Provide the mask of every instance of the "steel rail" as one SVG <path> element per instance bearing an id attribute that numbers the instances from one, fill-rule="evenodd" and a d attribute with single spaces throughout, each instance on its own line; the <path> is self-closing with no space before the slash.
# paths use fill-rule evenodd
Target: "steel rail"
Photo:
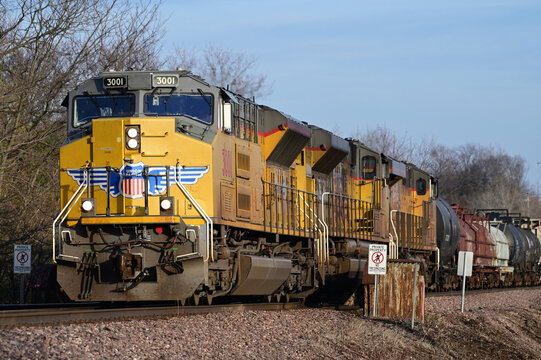
<path id="1" fill-rule="evenodd" d="M 165 317 L 211 313 L 239 311 L 280 311 L 298 309 L 304 307 L 304 302 L 292 302 L 288 303 L 261 303 L 239 304 L 211 305 L 189 306 L 149 306 L 122 308 L 101 308 L 95 305 L 83 308 L 68 307 L 64 308 L 36 309 L 12 310 L 0 310 L 0 328 L 34 325 L 42 325 L 61 324 L 79 322 L 108 321 L 114 321 L 138 318 Z"/>
<path id="2" fill-rule="evenodd" d="M 466 290 L 466 296 L 471 296 L 479 294 L 484 294 L 504 292 L 519 291 L 525 291 L 536 290 L 541 289 L 541 286 L 537 285 L 537 286 L 508 287 L 501 287 L 485 289 L 472 289 Z M 450 290 L 448 291 L 428 291 L 425 293 L 425 297 L 429 297 L 462 296 L 462 290 Z"/>

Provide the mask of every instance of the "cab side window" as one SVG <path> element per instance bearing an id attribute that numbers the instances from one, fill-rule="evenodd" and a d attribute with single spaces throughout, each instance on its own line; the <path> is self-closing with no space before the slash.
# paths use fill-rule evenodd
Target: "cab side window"
<path id="1" fill-rule="evenodd" d="M 418 195 L 425 195 L 427 191 L 427 184 L 425 179 L 419 178 L 416 182 L 416 191 Z"/>
<path id="2" fill-rule="evenodd" d="M 371 180 L 375 178 L 376 176 L 376 158 L 372 156 L 365 156 L 362 158 L 362 162 L 361 177 L 364 179 Z"/>

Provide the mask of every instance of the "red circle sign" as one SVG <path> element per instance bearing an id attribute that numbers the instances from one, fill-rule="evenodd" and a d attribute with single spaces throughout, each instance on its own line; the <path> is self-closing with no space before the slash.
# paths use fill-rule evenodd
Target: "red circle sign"
<path id="1" fill-rule="evenodd" d="M 29 259 L 29 258 L 28 254 L 24 251 L 22 251 L 18 253 L 16 258 L 19 263 L 22 264 L 26 263 Z"/>
<path id="2" fill-rule="evenodd" d="M 375 264 L 380 264 L 383 262 L 384 258 L 384 254 L 381 252 L 377 251 L 372 254 L 372 262 Z"/>

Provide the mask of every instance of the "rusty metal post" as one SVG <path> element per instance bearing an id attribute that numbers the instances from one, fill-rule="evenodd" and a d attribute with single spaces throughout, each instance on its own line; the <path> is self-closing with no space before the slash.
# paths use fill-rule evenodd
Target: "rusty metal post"
<path id="1" fill-rule="evenodd" d="M 413 302 L 412 313 L 411 328 L 414 329 L 415 317 L 416 298 L 417 294 L 417 284 L 418 270 L 419 264 L 415 264 L 414 282 L 413 295 Z"/>

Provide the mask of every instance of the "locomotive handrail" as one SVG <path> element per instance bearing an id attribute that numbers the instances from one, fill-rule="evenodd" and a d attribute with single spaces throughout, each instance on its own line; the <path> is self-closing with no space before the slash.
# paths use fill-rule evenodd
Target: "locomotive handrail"
<path id="1" fill-rule="evenodd" d="M 324 192 L 322 195 L 322 215 L 323 221 L 326 225 L 328 229 L 329 229 L 329 226 L 327 225 L 325 213 L 325 196 L 334 196 L 339 197 L 344 199 L 356 201 L 361 203 L 370 204 L 370 203 L 360 199 L 355 198 L 340 194 L 328 192 Z M 328 230 L 327 230 L 329 234 L 331 230 Z M 328 242 L 328 238 L 327 236 L 327 240 Z M 328 253 L 328 248 L 327 251 Z"/>
<path id="2" fill-rule="evenodd" d="M 60 212 L 53 222 L 52 251 L 52 257 L 53 263 L 56 263 L 56 248 L 55 250 L 56 244 L 56 225 L 57 221 L 62 217 L 62 218 L 58 225 L 58 232 L 60 235 L 60 227 L 63 222 L 75 204 L 80 198 L 84 192 L 88 185 L 88 176 L 89 178 L 88 168 L 85 168 L 84 171 L 85 176 L 84 177 L 85 180 L 81 184 L 70 199 L 68 201 L 64 207 Z M 61 243 L 61 239 L 59 239 L 59 244 Z M 66 210 L 69 206 L 69 208 L 66 212 Z M 63 217 L 62 216 L 65 213 Z"/>
<path id="3" fill-rule="evenodd" d="M 400 235 L 396 234 L 399 238 L 402 245 L 402 247 L 411 248 L 417 248 L 425 245 L 425 239 L 421 228 L 422 224 L 421 222 L 423 217 L 410 213 L 404 212 L 397 210 L 392 210 L 391 215 L 394 211 L 397 215 L 397 220 L 398 230 L 400 231 Z M 395 224 L 392 221 L 392 215 L 391 220 L 393 228 Z"/>
<path id="4" fill-rule="evenodd" d="M 320 238 L 322 234 L 323 235 L 323 239 L 319 245 L 320 246 L 320 250 L 322 250 L 323 254 L 322 258 L 323 262 L 328 264 L 329 257 L 328 254 L 328 234 L 326 230 L 326 224 L 319 219 L 319 218 L 312 208 L 306 201 L 300 192 L 299 195 L 302 200 L 312 213 L 317 220 L 323 227 L 323 234 L 321 231 L 317 225 L 318 224 L 314 224 L 316 229 L 320 235 Z M 299 206 L 299 210 L 304 213 L 304 212 Z"/>
<path id="5" fill-rule="evenodd" d="M 399 237 L 397 232 L 396 227 L 393 220 L 393 212 L 396 213 L 399 211 L 397 210 L 391 210 L 390 213 L 390 221 L 396 237 L 396 242 L 397 250 L 399 247 Z M 391 235 L 392 237 L 392 234 Z"/>
<path id="6" fill-rule="evenodd" d="M 319 238 L 315 239 L 316 251 L 318 255 L 318 261 L 328 263 L 328 229 L 326 226 L 309 203 L 311 199 L 315 200 L 319 198 L 316 194 L 299 189 L 280 184 L 269 182 L 261 179 L 263 186 L 264 195 L 265 193 L 266 185 L 280 189 L 280 192 L 284 192 L 288 191 L 290 195 L 294 195 L 298 200 L 294 201 L 296 208 L 299 212 L 299 216 L 302 216 L 304 224 L 309 224 L 310 232 L 314 232 L 314 238 L 316 232 L 319 233 Z M 274 226 L 272 222 L 272 209 L 271 212 L 271 219 L 269 223 L 271 230 Z M 320 229 L 317 223 L 318 221 L 323 229 L 323 233 Z M 269 196 L 272 196 L 272 187 L 270 190 Z M 306 232 L 306 225 L 302 231 Z M 278 224 L 275 225 L 278 232 Z M 301 222 L 300 217 L 297 221 Z M 304 207 L 300 205 L 305 205 Z"/>
<path id="7" fill-rule="evenodd" d="M 395 259 L 398 257 L 396 256 L 395 255 L 395 250 L 397 250 L 396 242 L 395 242 L 391 233 L 389 233 L 389 259 Z"/>
<path id="8" fill-rule="evenodd" d="M 177 165 L 177 170 L 175 176 L 175 182 L 180 189 L 186 197 L 192 204 L 203 218 L 206 224 L 207 240 L 207 251 L 206 258 L 203 258 L 205 262 L 209 260 L 214 261 L 213 252 L 213 221 L 206 213 L 203 209 L 195 199 L 184 186 L 180 182 L 178 176 L 180 173 L 180 165 Z"/>
<path id="9" fill-rule="evenodd" d="M 273 210 L 272 208 L 271 199 L 273 195 L 279 197 L 279 201 L 287 201 L 292 207 L 294 203 L 300 213 L 304 214 L 303 210 L 300 206 L 300 204 L 309 205 L 305 202 L 301 202 L 300 198 L 303 193 L 307 199 L 313 199 L 318 198 L 316 194 L 295 188 L 280 184 L 269 182 L 261 179 L 263 186 L 263 194 L 265 197 L 269 196 L 269 203 L 268 203 L 270 214 L 269 224 L 268 224 L 273 232 L 272 228 L 276 228 L 276 232 L 280 230 L 280 226 L 278 224 L 278 219 L 280 215 L 277 211 L 276 216 L 276 224 L 273 224 L 272 215 Z M 302 232 L 306 235 L 307 231 L 313 232 L 314 230 L 310 228 L 308 231 L 298 218 L 299 224 L 293 224 L 289 223 L 285 224 L 286 228 L 284 230 L 284 223 L 281 224 L 281 229 L 288 232 L 292 229 L 292 225 L 298 225 L 299 229 L 296 231 Z M 265 217 L 264 222 L 265 226 L 267 225 L 267 221 Z M 308 217 L 309 222 L 313 222 L 313 220 Z M 291 199 L 287 198 L 286 193 Z M 266 199 L 264 204 L 267 205 Z M 280 194 L 285 197 L 280 197 Z M 266 192 L 268 188 L 269 193 Z M 295 197 L 296 201 L 292 198 Z M 273 209 L 276 211 L 279 209 Z M 281 214 L 285 216 L 287 214 Z M 292 231 L 295 231 L 294 227 Z"/>
<path id="10" fill-rule="evenodd" d="M 360 210 L 365 212 L 366 208 L 374 209 L 374 204 L 371 202 L 336 193 L 326 192 L 322 196 L 322 209 L 323 219 L 327 225 L 329 230 L 329 237 L 331 230 L 335 232 L 341 230 L 337 230 L 336 225 L 336 219 L 333 218 L 330 213 L 328 219 L 325 213 L 325 196 L 335 198 L 339 198 L 346 201 L 347 208 L 351 211 L 355 211 Z M 355 231 L 355 230 L 348 229 L 346 224 L 345 226 L 339 228 L 345 233 L 349 232 L 350 237 L 356 235 L 351 233 Z M 364 213 L 363 216 L 356 219 L 358 221 L 368 221 L 373 220 L 373 216 L 368 218 Z M 364 229 L 364 231 L 370 231 L 370 225 L 366 224 L 364 226 L 357 229 L 359 230 Z M 355 210 L 351 210 L 351 203 L 355 204 Z M 329 199 L 328 205 L 331 203 Z M 358 208 L 359 204 L 362 208 Z M 331 208 L 335 207 L 333 204 Z M 334 200 L 332 202 L 334 204 Z"/>

